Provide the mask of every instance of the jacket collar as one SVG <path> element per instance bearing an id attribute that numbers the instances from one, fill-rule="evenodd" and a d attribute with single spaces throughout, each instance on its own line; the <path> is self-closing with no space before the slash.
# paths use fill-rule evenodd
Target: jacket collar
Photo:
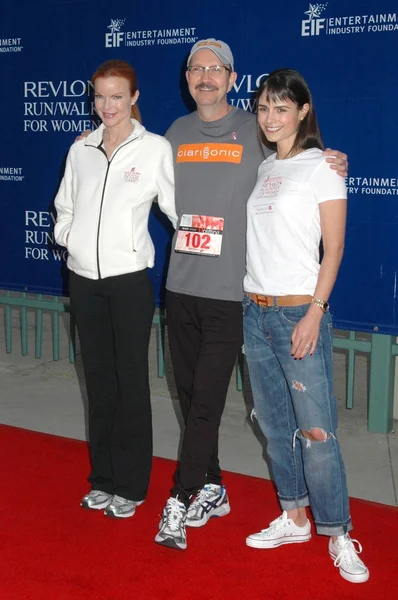
<path id="1" fill-rule="evenodd" d="M 102 123 L 98 128 L 85 138 L 85 146 L 93 146 L 97 147 L 101 145 L 103 140 L 103 134 L 105 127 Z M 143 135 L 146 131 L 145 127 L 136 120 L 135 119 L 131 119 L 134 129 L 128 138 L 123 141 L 123 144 L 138 137 Z"/>

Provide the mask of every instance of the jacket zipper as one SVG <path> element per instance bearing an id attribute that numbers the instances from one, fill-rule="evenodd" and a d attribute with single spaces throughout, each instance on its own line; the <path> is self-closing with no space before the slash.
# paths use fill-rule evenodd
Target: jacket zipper
<path id="1" fill-rule="evenodd" d="M 134 226 L 134 219 L 135 207 L 133 207 L 132 212 L 132 246 L 133 252 L 135 252 L 136 254 L 137 251 L 134 246 L 135 246 Z"/>
<path id="2" fill-rule="evenodd" d="M 98 221 L 97 236 L 97 263 L 98 279 L 102 279 L 101 274 L 99 256 L 99 238 L 101 222 L 102 215 L 102 211 L 104 198 L 106 185 L 109 171 L 111 164 L 116 155 L 121 149 L 138 138 L 134 138 L 116 150 L 116 151 L 111 159 L 112 160 L 108 160 L 108 156 L 102 146 L 94 146 L 104 154 L 107 160 L 107 168 L 104 181 L 101 199 L 99 217 Z M 133 240 L 133 245 L 134 247 L 134 238 Z"/>
<path id="3" fill-rule="evenodd" d="M 101 200 L 97 231 L 97 263 L 98 279 L 102 279 L 101 275 L 99 259 L 99 237 L 101 220 L 103 203 L 105 191 L 106 184 L 110 166 L 110 161 L 109 161 L 105 151 L 101 148 L 99 148 L 101 152 L 103 152 L 106 157 L 107 161 L 107 168 L 104 181 Z"/>

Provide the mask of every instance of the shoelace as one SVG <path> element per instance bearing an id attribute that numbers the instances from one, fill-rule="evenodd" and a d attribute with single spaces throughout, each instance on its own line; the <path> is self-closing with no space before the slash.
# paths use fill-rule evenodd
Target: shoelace
<path id="1" fill-rule="evenodd" d="M 175 499 L 170 499 L 167 504 L 166 508 L 167 516 L 167 527 L 173 531 L 177 531 L 179 527 L 180 522 L 183 518 L 183 514 L 177 500 Z"/>
<path id="2" fill-rule="evenodd" d="M 113 497 L 112 504 L 113 505 L 134 504 L 134 501 L 131 501 L 116 495 Z"/>
<path id="3" fill-rule="evenodd" d="M 87 495 L 94 499 L 98 497 L 103 495 L 107 496 L 109 495 L 100 490 L 93 490 Z"/>
<path id="4" fill-rule="evenodd" d="M 334 562 L 335 567 L 339 567 L 344 559 L 353 564 L 356 562 L 362 562 L 358 556 L 362 551 L 362 547 L 358 540 L 349 538 L 345 542 Z M 355 544 L 358 544 L 356 549 Z"/>
<path id="5" fill-rule="evenodd" d="M 284 519 L 285 513 L 284 513 L 270 523 L 268 527 L 260 531 L 262 532 L 266 532 L 268 531 L 270 533 L 278 530 L 285 526 L 286 522 L 286 521 L 285 517 Z"/>
<path id="6" fill-rule="evenodd" d="M 193 509 L 200 505 L 209 498 L 214 491 L 210 488 L 211 489 L 206 489 L 206 487 L 203 487 L 192 503 L 190 508 Z"/>

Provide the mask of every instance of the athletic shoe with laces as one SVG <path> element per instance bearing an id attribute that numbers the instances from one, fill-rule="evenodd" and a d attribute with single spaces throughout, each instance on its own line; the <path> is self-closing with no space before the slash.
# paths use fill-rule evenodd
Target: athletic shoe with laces
<path id="1" fill-rule="evenodd" d="M 362 547 L 358 540 L 352 539 L 346 534 L 344 535 L 338 536 L 335 542 L 330 537 L 329 544 L 329 554 L 334 561 L 334 565 L 339 568 L 340 575 L 346 580 L 353 583 L 365 583 L 369 578 L 369 570 L 358 555 L 362 552 Z"/>
<path id="2" fill-rule="evenodd" d="M 288 519 L 286 511 L 283 511 L 282 515 L 270 523 L 269 527 L 258 533 L 250 535 L 246 539 L 246 544 L 251 547 L 255 548 L 268 549 L 275 548 L 285 544 L 308 542 L 311 538 L 311 525 L 308 519 L 305 525 L 301 527 L 297 526 L 292 519 Z"/>
<path id="3" fill-rule="evenodd" d="M 159 531 L 155 538 L 155 542 L 168 547 L 183 550 L 187 549 L 185 521 L 186 523 L 187 511 L 185 505 L 176 498 L 170 496 L 163 510 L 161 520 L 159 526 Z"/>
<path id="4" fill-rule="evenodd" d="M 85 495 L 80 502 L 80 506 L 84 508 L 98 510 L 102 510 L 108 506 L 112 500 L 113 495 L 107 493 L 99 490 L 93 490 Z"/>
<path id="5" fill-rule="evenodd" d="M 111 502 L 109 503 L 104 512 L 105 515 L 112 518 L 128 518 L 132 517 L 135 513 L 136 507 L 142 504 L 145 501 L 137 501 L 129 500 L 117 495 L 114 495 Z"/>
<path id="6" fill-rule="evenodd" d="M 206 524 L 211 517 L 221 517 L 227 515 L 231 510 L 225 486 L 213 484 L 206 484 L 198 493 L 196 497 L 189 507 L 187 516 L 186 525 L 192 527 L 200 527 Z"/>

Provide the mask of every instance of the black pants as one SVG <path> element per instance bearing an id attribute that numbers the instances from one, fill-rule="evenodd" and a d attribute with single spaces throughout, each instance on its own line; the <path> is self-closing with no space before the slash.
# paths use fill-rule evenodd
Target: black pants
<path id="1" fill-rule="evenodd" d="M 218 300 L 202 298 L 167 291 L 166 299 L 167 319 L 170 349 L 178 395 L 185 425 L 179 465 L 175 475 L 176 482 L 171 492 L 172 496 L 177 497 L 188 506 L 190 497 L 207 483 L 221 484 L 221 473 L 218 457 L 218 435 L 221 418 L 224 408 L 230 379 L 242 341 L 242 307 L 240 302 Z"/>
<path id="2" fill-rule="evenodd" d="M 154 309 L 154 293 L 146 270 L 98 280 L 92 280 L 70 273 L 70 295 L 79 335 L 88 396 L 90 449 L 92 470 L 89 479 L 92 489 L 118 495 L 131 500 L 142 500 L 146 497 L 152 462 L 152 426 L 148 369 L 148 348 Z"/>

